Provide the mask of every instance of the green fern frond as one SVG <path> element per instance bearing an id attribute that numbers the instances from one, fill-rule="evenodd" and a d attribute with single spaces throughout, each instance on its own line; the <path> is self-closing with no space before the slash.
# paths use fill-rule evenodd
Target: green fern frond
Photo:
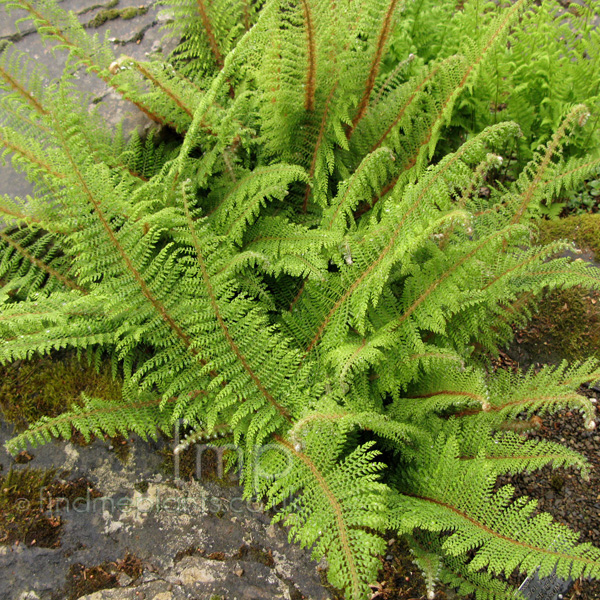
<path id="1" fill-rule="evenodd" d="M 12 438 L 5 447 L 13 454 L 30 445 L 34 447 L 49 442 L 53 438 L 71 439 L 74 428 L 82 434 L 87 443 L 91 440 L 91 434 L 99 436 L 106 434 L 110 436 L 125 435 L 133 432 L 145 439 L 149 436 L 156 439 L 159 429 L 167 434 L 171 434 L 173 409 L 172 404 L 163 409 L 160 408 L 160 398 L 141 397 L 135 402 L 110 402 L 84 396 L 82 406 L 74 405 L 71 410 L 53 418 L 43 417 L 25 431 Z"/>
<path id="2" fill-rule="evenodd" d="M 378 555 L 384 551 L 385 542 L 369 530 L 382 531 L 386 526 L 386 502 L 388 487 L 377 481 L 382 465 L 373 461 L 377 454 L 371 442 L 360 446 L 337 463 L 336 459 L 341 451 L 339 442 L 335 443 L 321 430 L 311 430 L 304 441 L 304 447 L 300 450 L 282 438 L 277 441 L 286 452 L 271 451 L 262 468 L 264 474 L 274 473 L 278 475 L 268 487 L 268 506 L 275 506 L 287 500 L 290 494 L 299 491 L 300 495 L 286 504 L 276 518 L 290 527 L 290 538 L 299 542 L 301 546 L 312 547 L 312 556 L 316 558 L 326 555 L 331 573 L 330 580 L 333 585 L 348 592 L 348 597 L 357 600 L 364 597 L 369 589 L 367 583 L 375 579 L 379 566 Z M 352 472 L 352 484 L 347 478 Z"/>
<path id="3" fill-rule="evenodd" d="M 587 543 L 577 544 L 577 535 L 564 526 L 553 522 L 548 513 L 533 514 L 537 503 L 526 497 L 513 501 L 514 487 L 507 485 L 492 493 L 497 472 L 491 466 L 481 462 L 465 465 L 459 458 L 458 442 L 452 436 L 446 440 L 442 436 L 419 469 L 407 469 L 402 478 L 402 491 L 394 500 L 394 520 L 399 531 L 404 532 L 421 529 L 437 533 L 447 532 L 451 534 L 442 545 L 443 551 L 453 557 L 471 551 L 474 555 L 467 567 L 471 573 L 485 567 L 494 574 L 503 573 L 508 577 L 516 567 L 528 575 L 539 567 L 540 578 L 546 576 L 555 569 L 559 577 L 597 576 L 599 551 Z M 454 481 L 451 487 L 443 483 L 450 477 Z"/>

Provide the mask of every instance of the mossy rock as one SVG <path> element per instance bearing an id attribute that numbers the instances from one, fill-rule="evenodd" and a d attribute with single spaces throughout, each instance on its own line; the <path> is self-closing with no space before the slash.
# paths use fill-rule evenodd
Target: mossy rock
<path id="1" fill-rule="evenodd" d="M 147 13 L 149 7 L 145 7 L 127 7 L 122 9 L 120 14 L 120 18 L 127 20 L 134 18 L 137 16 L 141 16 Z"/>
<path id="2" fill-rule="evenodd" d="M 113 379 L 108 365 L 103 365 L 98 372 L 83 360 L 79 360 L 74 353 L 60 352 L 50 356 L 37 357 L 29 361 L 17 361 L 11 364 L 0 366 L 0 411 L 7 422 L 14 423 L 18 429 L 23 429 L 43 416 L 54 417 L 69 409 L 75 403 L 79 403 L 83 391 L 88 396 L 117 401 L 121 398 L 121 382 L 117 379 Z"/>
<path id="3" fill-rule="evenodd" d="M 582 360 L 592 357 L 600 358 L 600 294 L 580 288 L 550 291 L 541 298 L 538 304 L 538 310 L 526 328 L 517 332 L 516 341 L 536 362 L 546 362 L 557 363 L 564 359 L 571 361 Z"/>
<path id="4" fill-rule="evenodd" d="M 101 26 L 105 23 L 120 18 L 125 20 L 129 20 L 139 16 L 145 15 L 148 11 L 149 7 L 143 6 L 137 7 L 131 6 L 120 9 L 114 8 L 106 8 L 100 11 L 89 21 L 84 25 L 88 28 L 97 28 Z"/>
<path id="5" fill-rule="evenodd" d="M 596 261 L 600 262 L 600 214 L 584 214 L 551 221 L 539 221 L 540 243 L 548 243 L 556 240 L 565 239 L 570 241 L 574 241 L 576 246 L 585 252 L 591 253 Z"/>
<path id="6" fill-rule="evenodd" d="M 571 360 L 583 360 L 590 357 L 600 358 L 600 294 L 578 286 L 577 288 L 551 290 L 538 301 L 538 310 L 528 326 L 517 333 L 517 343 L 523 347 L 528 355 L 538 361 L 558 362 L 563 359 Z M 540 221 L 538 225 L 541 243 L 548 243 L 559 240 L 573 241 L 587 260 L 600 262 L 600 214 L 585 214 L 552 221 Z"/>
<path id="7" fill-rule="evenodd" d="M 65 504 L 69 505 L 77 499 L 86 497 L 97 498 L 103 495 L 84 477 L 68 481 L 58 480 L 56 469 L 44 470 L 46 469 L 14 468 L 0 478 L 0 544 L 10 545 L 16 543 L 21 543 L 27 546 L 54 548 L 60 544 L 60 538 L 62 522 L 60 511 Z"/>

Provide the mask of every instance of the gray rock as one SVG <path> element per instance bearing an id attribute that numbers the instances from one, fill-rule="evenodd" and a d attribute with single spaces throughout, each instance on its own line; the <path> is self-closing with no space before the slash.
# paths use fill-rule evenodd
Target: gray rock
<path id="1" fill-rule="evenodd" d="M 270 518 L 255 505 L 242 501 L 240 487 L 205 481 L 182 481 L 179 487 L 173 485 L 173 474 L 166 471 L 159 472 L 167 440 L 145 442 L 133 435 L 129 460 L 124 464 L 108 449 L 109 443 L 99 439 L 84 448 L 63 442 L 48 443 L 27 465 L 16 464 L 1 445 L 13 435 L 11 427 L 0 421 L 0 464 L 4 473 L 10 468 L 48 468 L 69 462 L 70 473 L 67 479 L 84 476 L 104 495 L 100 498 L 86 497 L 73 500 L 55 514 L 62 518 L 61 545 L 57 549 L 20 546 L 0 547 L 0 587 L 2 600 L 26 600 L 23 594 L 34 593 L 28 600 L 50 600 L 61 596 L 71 565 L 78 563 L 88 567 L 119 561 L 129 552 L 142 560 L 143 572 L 137 579 L 119 572 L 117 587 L 85 595 L 86 600 L 140 600 L 143 594 L 146 599 L 205 600 L 220 596 L 230 599 L 278 600 L 290 597 L 290 589 L 296 589 L 307 599 L 324 600 L 330 596 L 321 585 L 316 563 L 310 560 L 309 552 L 288 543 L 286 529 L 270 525 Z M 139 481 L 149 482 L 143 493 L 134 486 Z"/>

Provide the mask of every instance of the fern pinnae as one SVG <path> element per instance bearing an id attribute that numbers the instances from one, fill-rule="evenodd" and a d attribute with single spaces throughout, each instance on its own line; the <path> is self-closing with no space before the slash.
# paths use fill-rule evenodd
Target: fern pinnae
<path id="1" fill-rule="evenodd" d="M 401 231 L 405 220 L 418 205 L 418 200 L 404 214 L 402 219 L 390 236 L 389 241 L 374 261 L 368 264 L 367 268 L 354 280 L 333 305 L 323 320 L 304 352 L 304 356 L 307 356 L 315 346 L 321 337 L 331 319 L 339 308 L 355 291 L 362 283 L 381 262 L 393 248 L 397 238 Z M 464 219 L 467 215 L 462 211 L 458 211 L 449 215 L 444 216 L 434 228 L 440 225 L 447 220 L 462 215 Z M 423 297 L 423 301 L 428 294 L 435 289 L 436 285 Z M 409 312 L 406 317 L 410 316 Z M 470 257 L 469 255 L 465 260 Z"/>
<path id="2" fill-rule="evenodd" d="M 49 265 L 45 262 L 34 256 L 21 245 L 1 230 L 0 231 L 0 238 L 10 245 L 20 254 L 36 266 L 61 282 L 62 284 L 71 289 L 76 290 L 84 294 L 88 293 L 86 289 L 82 287 Z"/>
<path id="3" fill-rule="evenodd" d="M 421 295 L 416 298 L 406 309 L 398 319 L 390 325 L 390 331 L 396 330 L 443 282 L 489 244 L 496 241 L 498 237 L 506 239 L 513 231 L 511 228 L 504 228 L 483 239 L 484 240 L 473 248 L 445 271 L 426 288 Z"/>
<path id="4" fill-rule="evenodd" d="M 189 226 L 197 257 L 213 311 L 227 342 L 250 377 L 260 392 L 265 398 L 277 411 L 284 418 L 289 422 L 291 418 L 287 410 L 277 402 L 271 394 L 265 387 L 251 367 L 248 361 L 239 348 L 232 336 L 227 325 L 222 316 L 212 285 L 211 280 L 191 215 L 188 204 L 187 195 L 184 191 L 183 197 L 184 209 Z"/>
<path id="5" fill-rule="evenodd" d="M 450 86 L 447 94 L 441 101 L 435 117 L 428 126 L 426 135 L 419 143 L 411 158 L 405 162 L 403 168 L 404 172 L 408 171 L 423 160 L 424 153 L 427 149 L 430 159 L 433 155 L 439 133 L 445 121 L 448 121 L 448 114 L 456 100 L 472 77 L 476 76 L 481 64 L 491 50 L 502 38 L 508 28 L 522 9 L 530 0 L 518 0 L 506 13 L 504 17 L 499 19 L 490 26 L 491 32 L 484 44 L 470 59 L 458 62 L 459 74 L 462 69 L 462 78 L 454 85 Z"/>
<path id="6" fill-rule="evenodd" d="M 121 56 L 118 61 L 120 67 L 125 65 L 126 62 L 129 65 L 133 65 L 136 70 L 145 78 L 149 81 L 158 89 L 162 91 L 184 112 L 192 119 L 193 113 L 192 109 L 186 105 L 180 97 L 172 90 L 167 87 L 154 76 L 142 63 L 127 56 Z"/>
<path id="7" fill-rule="evenodd" d="M 553 136 L 547 147 L 539 166 L 536 168 L 534 177 L 527 187 L 520 194 L 520 201 L 510 222 L 515 223 L 521 220 L 525 211 L 531 202 L 535 193 L 542 183 L 544 177 L 553 157 L 559 149 L 561 145 L 565 143 L 567 132 L 578 123 L 582 126 L 589 116 L 589 109 L 584 105 L 576 105 L 569 113 Z"/>
<path id="8" fill-rule="evenodd" d="M 417 82 L 413 90 L 398 110 L 393 120 L 375 143 L 371 146 L 370 151 L 372 152 L 378 149 L 387 139 L 393 130 L 397 127 L 420 94 L 426 87 L 438 74 L 444 67 L 445 64 L 454 61 L 455 57 L 451 57 L 437 64 L 432 68 L 424 69 L 424 75 Z"/>
<path id="9" fill-rule="evenodd" d="M 432 176 L 428 178 L 426 184 L 422 185 L 412 204 L 404 210 L 401 218 L 391 233 L 388 242 L 374 260 L 357 277 L 332 307 L 324 319 L 305 351 L 305 356 L 309 353 L 318 341 L 331 318 L 338 309 L 352 294 L 370 274 L 385 258 L 392 249 L 408 218 L 419 208 L 429 189 L 437 180 L 443 176 L 445 170 L 449 169 L 453 163 L 459 161 L 463 155 L 478 144 L 480 140 L 476 138 L 461 147 L 450 159 L 433 171 Z M 386 230 L 390 226 L 386 224 L 375 227 L 361 239 L 364 240 Z"/>
<path id="10" fill-rule="evenodd" d="M 308 172 L 309 181 L 306 185 L 303 203 L 303 212 L 306 212 L 308 208 L 308 203 L 312 189 L 310 183 L 313 179 L 315 174 L 319 152 L 324 139 L 329 115 L 330 108 L 338 86 L 339 81 L 338 79 L 332 87 L 327 98 L 323 111 L 319 128 L 319 131 L 315 142 Z"/>
<path id="11" fill-rule="evenodd" d="M 490 463 L 462 464 L 458 457 L 458 449 L 455 438 L 450 437 L 447 442 L 442 438 L 432 452 L 427 468 L 428 477 L 418 480 L 411 476 L 407 488 L 397 499 L 397 523 L 401 532 L 418 527 L 433 532 L 450 531 L 452 535 L 441 546 L 449 555 L 459 555 L 467 548 L 476 550 L 469 567 L 474 571 L 486 566 L 491 573 L 505 572 L 508 576 L 515 566 L 529 574 L 540 565 L 540 576 L 546 575 L 556 566 L 558 576 L 590 574 L 597 571 L 598 551 L 588 544 L 575 545 L 576 535 L 563 526 L 552 522 L 547 512 L 530 518 L 536 504 L 523 497 L 510 504 L 514 488 L 506 485 L 494 494 L 492 490 L 497 474 Z M 443 487 L 442 478 L 435 476 L 443 472 L 454 472 L 461 484 L 451 489 Z M 570 546 L 571 551 L 562 552 L 551 549 L 551 542 L 560 537 Z M 503 563 L 494 560 L 494 552 L 510 553 L 511 560 Z M 424 511 L 423 516 L 415 516 L 418 510 Z"/>
<path id="12" fill-rule="evenodd" d="M 65 175 L 54 170 L 51 165 L 44 161 L 30 150 L 22 144 L 22 140 L 20 140 L 11 132 L 0 126 L 0 145 L 5 147 L 7 151 L 11 152 L 20 157 L 35 167 L 46 173 L 50 178 L 59 179 L 64 179 Z"/>
<path id="13" fill-rule="evenodd" d="M 210 47 L 217 65 L 220 70 L 223 66 L 223 59 L 212 27 L 211 20 L 206 5 L 205 0 L 196 0 L 198 9 L 204 30 L 208 39 Z"/>
<path id="14" fill-rule="evenodd" d="M 387 177 L 389 166 L 388 160 L 393 162 L 395 158 L 392 152 L 387 147 L 366 155 L 348 180 L 341 183 L 338 189 L 338 194 L 334 200 L 329 218 L 324 217 L 324 227 L 331 230 L 335 225 L 343 227 L 343 220 L 347 217 L 351 216 L 361 197 L 365 196 L 372 187 L 377 194 L 382 186 L 382 179 Z M 381 159 L 384 155 L 387 161 Z"/>
<path id="15" fill-rule="evenodd" d="M 566 243 L 557 242 L 548 245 L 540 249 L 524 253 L 525 257 L 509 267 L 494 275 L 490 280 L 485 283 L 481 289 L 484 291 L 513 274 L 522 270 L 526 272 L 526 267 L 533 263 L 538 264 L 543 260 L 557 254 L 566 248 Z"/>
<path id="16" fill-rule="evenodd" d="M 381 534 L 391 526 L 413 540 L 432 587 L 438 578 L 479 594 L 478 600 L 505 600 L 509 588 L 493 579 L 502 569 L 549 572 L 557 561 L 559 575 L 578 572 L 600 577 L 600 557 L 542 516 L 532 518 L 535 506 L 526 499 L 512 502 L 510 487 L 493 494 L 498 474 L 574 466 L 586 477 L 588 464 L 572 450 L 518 436 L 564 406 L 579 410 L 588 429 L 596 425 L 593 402 L 575 393 L 581 383 L 600 379 L 598 364 L 590 362 L 525 374 L 487 373 L 477 360 L 513 334 L 509 324 L 531 317 L 533 299 L 545 289 L 583 284 L 600 290 L 600 271 L 579 262 L 552 257 L 565 244 L 535 245 L 529 226 L 510 221 L 527 193 L 535 203 L 593 172 L 596 156 L 562 159 L 557 151 L 545 164 L 543 147 L 513 187 L 502 185 L 497 151 L 507 152 L 507 141 L 538 126 L 526 109 L 523 123 L 499 123 L 477 134 L 476 126 L 518 111 L 497 115 L 477 93 L 476 81 L 498 101 L 503 101 L 503 51 L 524 52 L 514 41 L 521 31 L 542 37 L 545 13 L 521 11 L 527 0 L 485 11 L 474 1 L 458 12 L 453 0 L 406 7 L 408 22 L 393 26 L 401 1 L 163 0 L 181 21 L 171 28 L 185 38 L 166 62 L 115 59 L 109 44 L 88 38 L 76 19 L 45 0 L 0 0 L 3 5 L 27 9 L 44 36 L 69 52 L 69 68 L 57 85 L 42 86 L 39 73 L 17 54 L 0 57 L 0 65 L 23 89 L 0 74 L 1 142 L 36 187 L 36 198 L 0 198 L 0 216 L 11 228 L 0 232 L 0 362 L 5 363 L 62 348 L 109 352 L 113 370 L 122 365 L 125 376 L 121 403 L 90 399 L 53 423 L 45 420 L 32 427 L 32 444 L 70 435 L 73 425 L 84 433 L 136 431 L 146 436 L 183 418 L 192 431 L 180 448 L 223 429 L 244 452 L 244 497 L 264 495 L 298 541 L 329 561 L 329 581 L 352 600 L 368 598 L 386 546 Z M 82 66 L 175 128 L 179 135 L 165 142 L 110 135 L 76 89 L 70 70 Z M 574 125 L 583 112 L 561 134 L 556 150 L 570 142 L 582 149 Z M 556 535 L 563 535 L 566 550 L 543 552 Z M 572 106 L 576 98 L 558 90 L 550 101 Z M 565 47 L 581 43 L 565 29 Z M 383 483 L 381 450 L 389 457 Z M 531 140 L 524 136 L 515 146 L 520 153 Z M 591 59 L 580 68 L 591 79 Z M 22 94 L 30 89 L 39 107 Z M 552 138 L 546 123 L 539 135 Z"/>
<path id="17" fill-rule="evenodd" d="M 398 63 L 396 67 L 382 83 L 377 86 L 378 87 L 377 94 L 370 104 L 372 108 L 377 105 L 381 100 L 385 93 L 388 93 L 396 87 L 395 81 L 399 75 L 401 73 L 415 60 L 416 56 L 412 52 L 406 59 Z"/>
<path id="18" fill-rule="evenodd" d="M 32 106 L 37 113 L 44 116 L 48 116 L 48 111 L 44 108 L 38 99 L 36 99 L 34 95 L 5 68 L 0 63 L 0 77 L 8 84 L 9 88 L 18 93 L 26 102 Z M 7 52 L 6 47 L 0 56 L 6 56 Z"/>
<path id="19" fill-rule="evenodd" d="M 355 558 L 351 548 L 348 527 L 345 521 L 343 509 L 337 497 L 332 491 L 323 475 L 312 460 L 304 453 L 296 449 L 294 445 L 279 436 L 275 435 L 275 440 L 289 452 L 299 461 L 308 468 L 327 500 L 335 516 L 341 547 L 349 573 L 351 583 L 350 588 L 351 597 L 357 600 L 363 596 L 362 592 L 363 586 L 361 583 L 357 567 L 355 563 Z"/>
<path id="20" fill-rule="evenodd" d="M 44 417 L 24 432 L 11 439 L 7 444 L 7 448 L 12 454 L 16 454 L 18 450 L 26 448 L 28 443 L 34 446 L 45 443 L 50 440 L 52 436 L 67 439 L 71 438 L 71 427 L 73 426 L 82 433 L 85 439 L 89 442 L 92 433 L 98 435 L 104 432 L 114 436 L 118 433 L 125 434 L 134 431 L 144 437 L 148 435 L 156 437 L 155 429 L 160 428 L 167 434 L 170 430 L 170 410 L 164 410 L 159 407 L 163 401 L 159 398 L 130 402 L 108 402 L 95 399 L 89 399 L 84 396 L 85 403 L 83 407 L 76 406 L 70 411 L 53 418 Z M 110 414 L 113 418 L 112 427 L 107 427 L 107 418 Z M 102 418 L 102 427 L 97 426 Z"/>
<path id="21" fill-rule="evenodd" d="M 584 177 L 588 177 L 597 172 L 600 167 L 600 158 L 596 157 L 591 160 L 587 157 L 582 159 L 572 159 L 565 164 L 565 168 L 561 170 L 557 176 L 544 183 L 545 188 L 551 196 L 556 197 L 561 191 L 573 188 L 575 182 L 581 181 Z"/>
<path id="22" fill-rule="evenodd" d="M 211 106 L 215 101 L 217 94 L 227 82 L 227 75 L 238 54 L 243 54 L 245 47 L 255 34 L 255 32 L 260 31 L 260 24 L 261 18 L 266 20 L 271 13 L 266 9 L 261 13 L 261 17 L 254 27 L 245 33 L 237 44 L 225 58 L 223 67 L 213 80 L 210 87 L 204 95 L 195 110 L 192 121 L 183 142 L 179 153 L 169 171 L 167 187 L 170 184 L 172 190 L 183 169 L 184 162 L 189 156 L 196 143 L 196 139 L 199 131 L 202 127 L 206 116 Z"/>
<path id="23" fill-rule="evenodd" d="M 68 144 L 61 129 L 61 125 L 55 122 L 55 129 L 62 142 L 62 148 L 72 166 L 80 187 L 92 206 L 111 244 L 121 257 L 128 270 L 138 285 L 143 295 L 159 314 L 187 349 L 196 354 L 195 350 L 191 345 L 191 339 L 188 335 L 168 312 L 163 304 L 151 292 L 146 282 L 137 269 L 121 244 L 103 212 L 102 207 L 90 189 L 77 163 L 73 158 L 68 148 Z"/>

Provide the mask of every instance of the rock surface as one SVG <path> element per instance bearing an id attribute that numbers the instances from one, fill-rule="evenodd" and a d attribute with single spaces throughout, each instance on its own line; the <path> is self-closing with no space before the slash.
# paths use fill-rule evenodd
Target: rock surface
<path id="1" fill-rule="evenodd" d="M 164 455 L 170 443 L 162 440 L 146 442 L 132 437 L 128 459 L 123 463 L 111 448 L 110 441 L 96 440 L 87 446 L 79 447 L 67 442 L 55 442 L 29 452 L 34 458 L 24 466 L 0 449 L 0 469 L 4 473 L 11 469 L 60 467 L 59 476 L 70 480 L 84 476 L 102 493 L 102 497 L 78 496 L 52 512 L 62 520 L 60 546 L 52 549 L 21 545 L 0 546 L 0 599 L 5 600 L 59 600 L 83 597 L 89 600 L 118 599 L 195 600 L 328 599 L 331 595 L 322 587 L 316 563 L 310 560 L 308 552 L 288 543 L 286 530 L 272 524 L 260 504 L 244 502 L 239 486 L 202 480 L 179 481 L 165 472 Z M 117 564 L 129 553 L 141 561 L 140 573 L 135 577 L 122 572 L 112 582 L 113 588 L 77 595 L 86 585 L 74 588 L 70 580 L 78 567 Z M 0 426 L 0 444 L 12 436 L 11 427 L 3 422 Z"/>

